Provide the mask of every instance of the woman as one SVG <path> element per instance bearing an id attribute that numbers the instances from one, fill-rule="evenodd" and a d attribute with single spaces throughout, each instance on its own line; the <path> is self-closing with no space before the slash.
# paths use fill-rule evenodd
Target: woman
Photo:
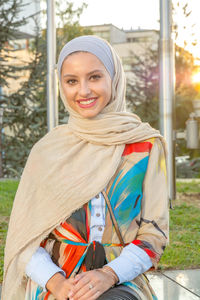
<path id="1" fill-rule="evenodd" d="M 71 299 L 106 299 L 115 299 L 108 295 L 113 291 L 112 286 L 123 284 L 131 294 L 130 298 L 122 299 L 157 299 L 143 273 L 152 267 L 156 267 L 166 245 L 168 232 L 167 191 L 164 143 L 159 133 L 134 115 L 125 111 L 125 77 L 119 57 L 107 42 L 95 36 L 84 36 L 74 39 L 65 45 L 60 54 L 58 62 L 58 71 L 61 97 L 69 115 L 69 123 L 55 128 L 34 145 L 27 162 L 16 195 L 11 216 L 6 244 L 3 293 L 2 300 L 19 299 Z M 107 196 L 120 229 L 125 247 L 123 248 L 105 201 Z"/>

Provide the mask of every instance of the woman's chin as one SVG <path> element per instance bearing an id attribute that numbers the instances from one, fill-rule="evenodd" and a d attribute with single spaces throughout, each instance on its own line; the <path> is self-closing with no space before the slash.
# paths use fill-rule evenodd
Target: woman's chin
<path id="1" fill-rule="evenodd" d="M 97 108 L 93 108 L 87 109 L 86 108 L 82 109 L 79 107 L 76 111 L 78 114 L 85 118 L 92 118 L 96 117 L 99 113 L 99 112 Z"/>
<path id="2" fill-rule="evenodd" d="M 90 119 L 95 117 L 99 114 L 98 113 L 91 111 L 87 112 L 78 113 L 82 116 L 82 117 Z"/>

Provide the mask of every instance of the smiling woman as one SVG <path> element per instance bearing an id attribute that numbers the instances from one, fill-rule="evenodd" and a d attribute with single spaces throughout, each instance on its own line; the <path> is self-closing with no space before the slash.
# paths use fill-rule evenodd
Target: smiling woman
<path id="1" fill-rule="evenodd" d="M 97 299 L 150 300 L 157 299 L 154 292 L 143 273 L 152 267 L 156 267 L 167 242 L 168 232 L 168 201 L 165 156 L 165 143 L 159 132 L 140 120 L 135 114 L 125 112 L 125 74 L 120 60 L 112 47 L 105 41 L 94 36 L 83 36 L 74 39 L 66 44 L 61 51 L 58 61 L 58 70 L 61 98 L 69 114 L 68 124 L 58 126 L 47 134 L 33 147 L 24 170 L 15 199 L 11 215 L 5 251 L 5 262 L 3 288 L 3 299 L 10 300 L 93 300 Z"/>
<path id="2" fill-rule="evenodd" d="M 105 67 L 99 59 L 94 55 L 90 53 L 86 52 L 75 52 L 67 57 L 62 65 L 61 80 L 64 95 L 69 106 L 82 116 L 86 118 L 94 117 L 101 112 L 103 108 L 107 105 L 111 98 L 111 78 L 108 72 Z"/>

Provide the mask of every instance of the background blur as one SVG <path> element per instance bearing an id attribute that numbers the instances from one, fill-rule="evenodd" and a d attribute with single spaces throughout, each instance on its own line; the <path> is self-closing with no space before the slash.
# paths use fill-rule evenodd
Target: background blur
<path id="1" fill-rule="evenodd" d="M 46 47 L 46 1 L 13 0 L 5 1 L 0 0 L 0 135 L 0 178 L 19 178 L 33 144 L 47 132 L 46 65 L 47 54 Z M 139 115 L 143 121 L 147 121 L 154 127 L 159 128 L 159 49 L 158 45 L 159 37 L 159 0 L 127 0 L 121 1 L 107 0 L 67 1 L 56 1 L 57 43 L 57 54 L 65 43 L 76 36 L 87 34 L 95 34 L 109 41 L 113 46 L 121 58 L 127 78 L 127 109 Z M 175 98 L 175 127 L 177 133 L 176 146 L 176 169 L 177 177 L 200 178 L 200 149 L 188 149 L 184 134 L 186 127 L 186 122 L 194 111 L 194 103 L 200 103 L 200 39 L 200 19 L 198 13 L 198 1 L 194 0 L 186 1 L 173 0 L 173 37 L 175 44 L 175 69 L 176 75 Z M 66 123 L 68 116 L 60 100 L 59 105 L 59 124 Z"/>

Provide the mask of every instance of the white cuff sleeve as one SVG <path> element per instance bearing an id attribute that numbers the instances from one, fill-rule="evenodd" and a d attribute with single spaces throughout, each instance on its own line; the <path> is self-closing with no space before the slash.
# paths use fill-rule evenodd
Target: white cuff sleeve
<path id="1" fill-rule="evenodd" d="M 40 247 L 39 247 L 33 255 L 30 260 L 26 266 L 26 270 L 25 271 L 27 276 L 29 277 L 46 291 L 46 284 L 49 279 L 55 274 L 59 272 L 60 272 L 65 276 L 66 276 L 65 272 L 55 264 L 53 262 L 49 254 L 44 248 Z"/>
<path id="2" fill-rule="evenodd" d="M 125 282 L 132 280 L 142 273 L 143 273 L 149 269 L 152 265 L 151 259 L 150 258 L 144 250 L 133 244 L 129 244 L 128 246 L 124 247 L 119 257 L 108 263 L 107 265 L 113 269 L 117 275 L 119 279 L 119 284 Z"/>

